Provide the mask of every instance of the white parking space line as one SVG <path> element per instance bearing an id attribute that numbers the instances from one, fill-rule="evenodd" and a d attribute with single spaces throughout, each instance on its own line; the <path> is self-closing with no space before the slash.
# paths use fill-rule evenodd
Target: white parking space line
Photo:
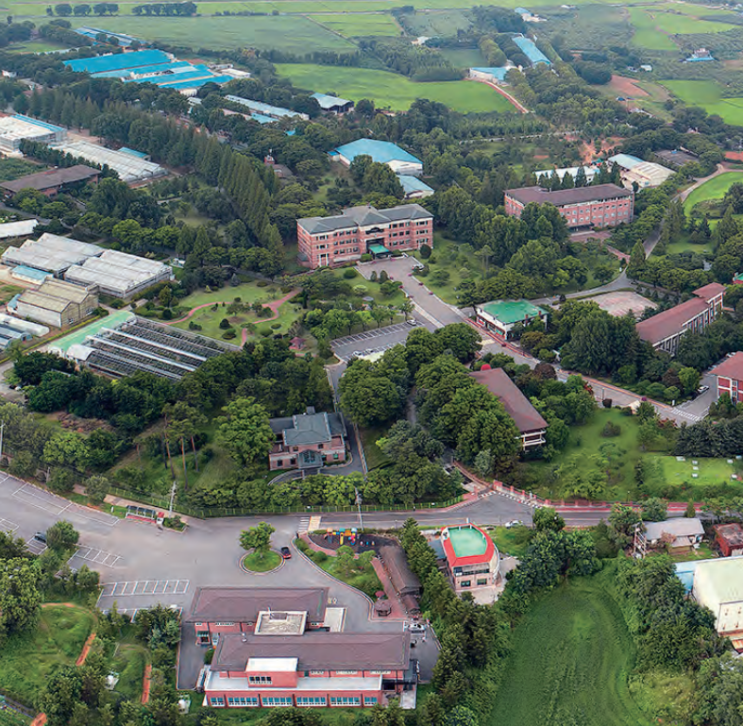
<path id="1" fill-rule="evenodd" d="M 102 598 L 117 597 L 115 598 L 147 595 L 182 595 L 187 593 L 190 584 L 190 580 L 159 580 L 131 581 L 104 583 L 99 600 Z"/>
<path id="2" fill-rule="evenodd" d="M 67 510 L 73 504 L 65 500 L 55 501 L 58 499 L 52 495 L 47 495 L 43 492 L 27 484 L 25 484 L 14 492 L 13 496 L 19 500 L 37 507 L 53 515 L 58 516 Z"/>
<path id="3" fill-rule="evenodd" d="M 70 560 L 78 559 L 109 567 L 114 567 L 121 558 L 121 556 L 95 548 L 81 546 Z"/>
<path id="4" fill-rule="evenodd" d="M 0 530 L 13 534 L 19 529 L 19 525 L 12 522 L 3 518 L 0 518 Z"/>
<path id="5" fill-rule="evenodd" d="M 46 544 L 34 538 L 30 538 L 30 539 L 26 541 L 26 547 L 28 551 L 35 555 L 39 555 L 43 553 L 47 548 Z"/>

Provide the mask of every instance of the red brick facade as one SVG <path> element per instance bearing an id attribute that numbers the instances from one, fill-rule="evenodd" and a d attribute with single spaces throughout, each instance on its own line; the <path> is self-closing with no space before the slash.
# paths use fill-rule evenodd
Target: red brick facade
<path id="1" fill-rule="evenodd" d="M 611 227 L 632 221 L 634 209 L 634 198 L 633 193 L 612 184 L 600 185 L 552 192 L 536 187 L 531 187 L 505 191 L 505 207 L 507 215 L 520 218 L 525 206 L 530 203 L 549 203 L 555 206 L 571 228 L 592 227 Z"/>
<path id="2" fill-rule="evenodd" d="M 374 253 L 372 246 L 382 246 L 390 253 L 397 251 L 417 250 L 424 244 L 433 247 L 433 215 L 415 203 L 378 211 L 372 207 L 358 207 L 346 210 L 344 214 L 333 217 L 300 219 L 297 223 L 297 232 L 300 264 L 311 269 L 327 266 L 334 266 L 357 261 L 365 254 Z"/>

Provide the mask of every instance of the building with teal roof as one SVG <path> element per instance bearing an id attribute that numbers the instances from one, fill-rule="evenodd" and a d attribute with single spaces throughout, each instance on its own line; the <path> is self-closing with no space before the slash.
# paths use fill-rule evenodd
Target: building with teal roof
<path id="1" fill-rule="evenodd" d="M 371 157 L 374 162 L 386 164 L 398 175 L 421 176 L 423 169 L 423 162 L 394 143 L 372 139 L 359 139 L 359 140 L 340 146 L 331 153 L 331 157 L 349 167 L 356 157 L 365 155 Z"/>
<path id="2" fill-rule="evenodd" d="M 536 320 L 547 321 L 547 314 L 543 309 L 526 300 L 507 300 L 503 301 L 494 301 L 475 306 L 477 322 L 487 330 L 507 339 L 511 337 L 514 327 L 520 324 L 524 326 Z"/>

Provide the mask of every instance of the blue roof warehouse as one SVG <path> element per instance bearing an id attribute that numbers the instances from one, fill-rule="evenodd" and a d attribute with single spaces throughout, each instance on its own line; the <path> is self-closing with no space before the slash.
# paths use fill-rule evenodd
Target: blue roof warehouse
<path id="1" fill-rule="evenodd" d="M 386 164 L 398 175 L 421 176 L 423 169 L 423 162 L 419 159 L 393 143 L 370 139 L 362 139 L 343 145 L 331 152 L 331 156 L 348 167 L 357 156 L 368 155 L 375 162 Z"/>

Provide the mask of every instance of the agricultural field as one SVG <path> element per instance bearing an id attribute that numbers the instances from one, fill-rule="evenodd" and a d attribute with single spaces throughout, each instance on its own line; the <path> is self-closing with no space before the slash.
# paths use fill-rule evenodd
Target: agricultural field
<path id="1" fill-rule="evenodd" d="M 690 193 L 684 202 L 684 210 L 688 215 L 697 204 L 710 200 L 722 199 L 729 188 L 733 183 L 739 182 L 743 182 L 743 172 L 726 172 L 711 179 Z"/>
<path id="2" fill-rule="evenodd" d="M 74 664 L 81 653 L 84 644 L 93 627 L 95 617 L 89 611 L 77 606 L 47 605 L 42 610 L 39 625 L 34 631 L 8 637 L 0 650 L 0 688 L 11 697 L 23 703 L 29 704 L 34 702 L 38 694 L 43 688 L 47 677 L 54 666 Z"/>
<path id="3" fill-rule="evenodd" d="M 379 70 L 324 66 L 309 64 L 275 64 L 279 74 L 289 78 L 296 87 L 310 90 L 321 89 L 325 92 L 331 90 L 342 97 L 357 101 L 363 98 L 371 99 L 380 107 L 388 107 L 394 110 L 407 110 L 416 99 L 423 98 L 447 104 L 452 110 L 464 113 L 476 112 L 513 111 L 513 107 L 507 100 L 485 85 L 468 81 L 416 83 L 401 75 Z"/>
<path id="4" fill-rule="evenodd" d="M 743 124 L 743 98 L 724 98 L 722 94 L 723 90 L 721 86 L 715 82 L 696 80 L 665 80 L 660 83 L 688 105 L 702 107 L 710 114 L 718 114 L 726 123 L 739 125 Z"/>
<path id="5" fill-rule="evenodd" d="M 720 21 L 700 20 L 702 16 L 707 15 L 706 7 L 700 6 L 697 17 L 692 17 L 689 7 L 685 8 L 689 14 L 681 14 L 670 11 L 659 10 L 654 7 L 646 8 L 633 8 L 631 13 L 634 24 L 640 13 L 647 15 L 653 26 L 668 34 L 687 34 L 716 33 L 731 29 L 738 26 L 724 22 L 724 16 L 720 16 Z"/>
<path id="6" fill-rule="evenodd" d="M 512 652 L 504 670 L 490 721 L 491 726 L 506 724 L 579 723 L 583 726 L 649 726 L 652 721 L 644 717 L 629 690 L 628 677 L 633 665 L 635 649 L 620 608 L 605 587 L 601 575 L 566 582 L 534 604 L 514 631 Z"/>
<path id="7" fill-rule="evenodd" d="M 635 33 L 632 39 L 632 43 L 636 46 L 650 50 L 677 50 L 677 47 L 669 37 L 663 33 L 658 31 L 655 20 L 646 12 L 638 8 L 629 8 L 630 18 L 635 29 Z"/>
<path id="8" fill-rule="evenodd" d="M 196 18 L 139 17 L 125 15 L 98 21 L 108 29 L 118 32 L 128 33 L 148 40 L 191 47 L 196 51 L 200 48 L 219 49 L 234 49 L 250 47 L 261 49 L 275 49 L 290 53 L 304 54 L 315 51 L 350 52 L 355 50 L 355 45 L 329 30 L 321 28 L 309 19 L 300 16 L 256 17 L 213 17 L 208 19 Z"/>
<path id="9" fill-rule="evenodd" d="M 442 56 L 453 66 L 459 68 L 467 68 L 487 65 L 486 61 L 478 49 L 474 48 L 470 49 L 450 49 L 446 48 L 439 51 Z"/>
<path id="10" fill-rule="evenodd" d="M 460 30 L 467 30 L 471 27 L 472 22 L 467 13 L 461 10 L 448 9 L 444 10 L 421 11 L 405 17 L 405 25 L 412 35 L 424 36 L 449 35 L 453 34 Z"/>
<path id="11" fill-rule="evenodd" d="M 307 17 L 322 26 L 347 38 L 369 36 L 398 36 L 403 32 L 390 14 L 379 14 L 341 13 L 337 14 L 308 15 Z"/>

